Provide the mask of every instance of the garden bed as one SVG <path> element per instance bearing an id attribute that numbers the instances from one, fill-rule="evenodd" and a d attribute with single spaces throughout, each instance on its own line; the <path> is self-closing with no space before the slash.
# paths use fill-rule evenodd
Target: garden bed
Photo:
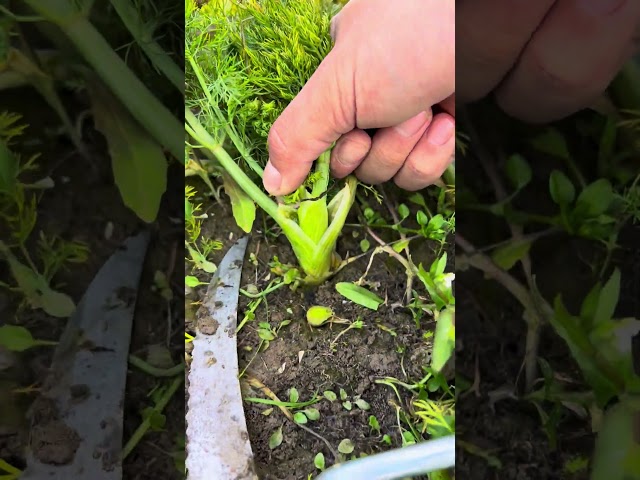
<path id="1" fill-rule="evenodd" d="M 338 455 L 345 459 L 401 447 L 408 428 L 406 423 L 397 419 L 415 411 L 412 401 L 417 397 L 399 386 L 400 400 L 391 386 L 375 382 L 388 378 L 411 384 L 422 379 L 430 362 L 431 345 L 423 335 L 434 330 L 435 321 L 425 317 L 417 325 L 410 311 L 401 305 L 406 286 L 406 275 L 400 263 L 386 254 L 378 254 L 374 259 L 366 277 L 368 287 L 386 301 L 376 312 L 357 305 L 337 293 L 335 286 L 338 282 L 354 282 L 362 276 L 369 264 L 369 255 L 364 255 L 318 287 L 293 289 L 284 286 L 266 296 L 254 310 L 254 300 L 241 295 L 238 316 L 239 324 L 248 310 L 253 310 L 254 316 L 238 333 L 238 350 L 244 397 L 262 397 L 261 390 L 245 386 L 246 378 L 256 379 L 283 400 L 288 401 L 291 388 L 297 389 L 300 403 L 320 394 L 320 401 L 312 406 L 319 411 L 319 418 L 305 425 L 325 440 L 308 432 L 286 418 L 278 409 L 268 405 L 245 402 L 245 415 L 260 480 L 304 480 L 319 473 L 313 462 L 317 454 L 323 453 L 326 468 L 336 462 L 334 455 L 342 439 L 350 439 L 355 449 L 350 455 Z M 282 264 L 295 262 L 291 248 L 272 226 L 270 232 L 257 228 L 252 232 L 244 263 L 241 288 L 262 291 L 275 276 L 269 266 L 275 255 Z M 236 225 L 224 195 L 223 205 L 210 204 L 201 211 L 210 217 L 202 222 L 202 237 L 219 239 L 223 245 L 210 257 L 216 265 L 228 249 L 243 233 Z M 343 334 L 348 325 L 336 324 L 313 329 L 306 321 L 306 310 L 315 305 L 330 307 L 337 317 L 352 321 L 363 320 L 363 327 L 350 329 Z M 368 237 L 363 228 L 345 228 L 337 252 L 344 258 L 361 254 L 360 241 Z M 440 248 L 439 242 L 416 240 L 412 245 L 414 262 L 428 265 L 435 259 Z M 187 331 L 194 332 L 194 314 L 207 287 L 200 287 L 187 297 L 193 302 L 187 320 Z M 260 333 L 260 322 L 267 322 L 278 334 L 265 349 Z M 275 448 L 270 447 L 271 436 L 282 427 L 282 442 Z M 328 389 L 339 397 L 334 402 L 321 397 Z M 258 216 L 255 226 L 270 225 Z M 370 423 L 370 416 L 374 416 L 378 425 L 374 430 Z M 438 391 L 432 398 L 437 402 L 444 394 Z M 446 247 L 452 259 L 451 242 Z M 357 222 L 356 212 L 349 220 Z M 388 240 L 394 235 L 382 234 Z M 454 268 L 450 260 L 447 270 Z"/>

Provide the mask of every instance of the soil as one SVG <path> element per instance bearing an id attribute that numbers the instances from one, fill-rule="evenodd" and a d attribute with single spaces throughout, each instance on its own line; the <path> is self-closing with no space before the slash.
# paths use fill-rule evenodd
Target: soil
<path id="1" fill-rule="evenodd" d="M 565 468 L 569 461 L 591 458 L 595 438 L 591 429 L 590 417 L 562 408 L 558 417 L 548 420 L 556 430 L 555 439 L 549 436 L 538 411 L 532 402 L 518 399 L 523 387 L 522 361 L 525 353 L 526 324 L 522 317 L 522 308 L 504 288 L 474 269 L 457 273 L 458 321 L 457 339 L 460 345 L 456 355 L 456 375 L 471 382 L 477 381 L 477 387 L 460 396 L 457 403 L 458 416 L 456 435 L 460 440 L 456 460 L 456 472 L 460 478 L 484 480 L 501 479 L 533 480 L 570 479 L 580 480 L 589 478 L 588 468 L 570 474 Z M 540 293 L 551 303 L 559 293 L 570 312 L 577 312 L 584 297 L 597 280 L 591 264 L 603 259 L 605 253 L 596 243 L 563 235 L 554 235 L 535 243 L 531 251 L 533 270 Z M 533 167 L 533 184 L 520 196 L 518 207 L 525 211 L 541 213 L 553 208 L 547 193 L 549 172 L 558 166 L 557 160 L 533 151 L 512 128 L 503 127 L 504 137 L 497 140 L 482 129 L 483 138 L 490 138 L 507 151 L 521 152 Z M 620 249 L 615 253 L 612 263 L 621 269 L 621 292 L 616 314 L 619 318 L 629 316 L 640 318 L 640 257 L 638 253 L 640 228 L 630 225 L 622 230 L 619 239 Z M 569 381 L 568 387 L 585 388 L 582 375 L 564 342 L 548 325 L 542 328 L 538 357 L 547 361 L 558 378 Z M 462 209 L 457 212 L 457 232 L 476 246 L 496 244 L 509 236 L 502 221 L 490 215 Z M 458 177 L 484 201 L 491 203 L 496 196 L 470 146 L 471 156 L 459 161 Z M 575 133 L 568 138 L 573 148 L 577 143 L 582 166 L 589 170 L 594 148 L 575 131 L 576 118 L 557 125 Z M 550 414 L 552 405 L 545 404 L 546 412 Z"/>
<path id="2" fill-rule="evenodd" d="M 332 403 L 325 399 L 314 405 L 320 412 L 320 418 L 306 425 L 332 445 L 335 450 L 342 439 L 349 438 L 355 444 L 354 457 L 400 447 L 401 441 L 394 405 L 399 401 L 390 387 L 374 383 L 378 379 L 390 376 L 409 383 L 423 377 L 422 366 L 428 365 L 431 347 L 421 338 L 423 332 L 433 329 L 433 322 L 424 320 L 418 329 L 409 311 L 399 307 L 394 309 L 390 305 L 401 300 L 405 290 L 406 278 L 399 264 L 385 255 L 377 256 L 367 276 L 379 296 L 388 300 L 378 311 L 368 310 L 348 301 L 336 292 L 335 283 L 343 281 L 356 281 L 366 271 L 369 255 L 351 264 L 328 281 L 313 289 L 281 288 L 270 294 L 255 312 L 255 320 L 248 322 L 238 335 L 240 371 L 247 368 L 246 376 L 257 379 L 284 401 L 288 401 L 288 390 L 295 386 L 302 401 L 311 399 L 315 393 L 331 390 L 337 394 L 343 388 L 351 401 L 358 395 L 370 404 L 370 411 L 364 411 L 354 406 L 349 412 L 337 401 Z M 261 480 L 306 480 L 309 474 L 318 475 L 313 463 L 315 454 L 323 452 L 328 467 L 337 460 L 322 440 L 287 420 L 277 407 L 267 416 L 268 405 L 244 402 L 245 414 L 257 471 Z M 282 263 L 296 263 L 284 236 L 259 230 L 265 220 L 258 215 L 245 258 L 242 281 L 243 288 L 252 283 L 262 290 L 272 277 L 267 265 L 276 254 Z M 210 218 L 203 224 L 203 234 L 223 242 L 223 248 L 215 253 L 213 260 L 217 265 L 230 246 L 242 233 L 237 227 L 228 206 L 211 204 L 205 209 Z M 306 323 L 306 310 L 313 305 L 329 306 L 337 317 L 350 320 L 363 319 L 365 328 L 351 330 L 337 338 L 346 327 L 343 323 L 313 329 Z M 346 227 L 338 244 L 338 252 L 342 258 L 359 254 L 363 230 Z M 275 328 L 284 320 L 292 320 L 263 351 L 256 353 L 260 340 L 257 333 L 257 323 L 267 321 Z M 416 245 L 413 253 L 415 262 L 432 263 L 435 245 Z M 269 448 L 269 437 L 282 425 L 284 438 L 282 444 L 273 450 Z M 380 434 L 373 432 L 368 425 L 368 415 L 375 415 L 380 425 Z M 241 294 L 238 317 L 241 322 L 250 300 Z M 401 390 L 402 408 L 410 409 L 410 397 Z M 264 397 L 260 391 L 248 388 L 243 396 Z M 392 448 L 380 442 L 385 433 L 393 439 Z M 191 299 L 201 298 L 207 287 L 200 287 Z M 257 265 L 248 260 L 250 253 L 256 254 Z M 187 329 L 193 329 L 193 323 L 187 314 Z M 348 221 L 358 223 L 355 216 Z"/>
<path id="3" fill-rule="evenodd" d="M 30 89 L 5 92 L 0 97 L 3 108 L 23 115 L 23 120 L 30 125 L 24 136 L 25 144 L 17 146 L 25 157 L 36 152 L 41 154 L 34 180 L 51 175 L 56 187 L 44 191 L 38 205 L 38 222 L 29 245 L 34 248 L 39 230 L 86 243 L 90 250 L 88 262 L 71 265 L 56 277 L 57 287 L 78 302 L 100 267 L 127 237 L 144 228 L 150 229 L 152 233 L 139 290 L 132 334 L 131 353 L 145 359 L 149 346 L 162 345 L 166 347 L 174 363 L 181 361 L 183 349 L 183 283 L 181 274 L 183 261 L 183 195 L 182 166 L 171 165 L 168 189 L 157 221 L 151 225 L 143 225 L 123 203 L 113 181 L 105 143 L 100 135 L 88 123 L 83 134 L 91 155 L 90 161 L 76 154 L 74 148 L 66 138 L 54 133 L 60 121 Z M 21 469 L 25 467 L 25 448 L 29 431 L 25 413 L 37 395 L 37 391 L 26 394 L 11 394 L 8 389 L 42 384 L 47 375 L 53 352 L 52 347 L 41 347 L 16 355 L 0 352 L 6 363 L 0 374 L 3 390 L 0 399 L 0 458 Z M 124 462 L 124 479 L 176 479 L 185 477 L 176 469 L 171 453 L 177 449 L 176 440 L 184 436 L 184 399 L 178 394 L 165 409 L 166 425 L 162 431 L 149 431 Z M 0 318 L 5 322 L 23 325 L 38 339 L 57 340 L 65 327 L 66 321 L 52 318 L 42 311 L 19 307 L 20 297 L 0 289 Z M 128 373 L 124 405 L 123 443 L 127 441 L 142 421 L 141 412 L 152 404 L 148 393 L 168 380 L 156 379 L 132 367 Z M 173 297 L 171 301 L 165 300 L 155 287 L 154 275 L 158 271 L 165 272 L 170 280 Z M 60 450 L 35 452 L 39 455 L 55 455 L 57 460 L 64 462 L 69 453 Z M 80 111 L 83 104 L 72 94 L 65 94 L 65 103 Z M 12 282 L 4 263 L 0 264 L 0 280 Z M 51 446 L 52 439 L 46 436 L 40 440 L 45 449 Z"/>

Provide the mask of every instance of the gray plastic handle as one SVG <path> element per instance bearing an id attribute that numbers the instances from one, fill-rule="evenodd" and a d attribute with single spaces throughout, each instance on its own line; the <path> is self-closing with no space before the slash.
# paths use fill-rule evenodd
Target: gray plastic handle
<path id="1" fill-rule="evenodd" d="M 455 435 L 419 443 L 414 445 L 385 452 L 335 465 L 321 474 L 316 480 L 395 480 L 450 468 L 455 466 Z"/>

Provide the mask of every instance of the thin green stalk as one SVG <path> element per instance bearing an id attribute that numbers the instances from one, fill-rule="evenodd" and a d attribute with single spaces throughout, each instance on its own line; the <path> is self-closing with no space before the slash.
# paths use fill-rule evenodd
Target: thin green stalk
<path id="1" fill-rule="evenodd" d="M 270 293 L 271 293 L 286 285 L 284 282 L 279 282 L 272 286 L 269 286 L 264 290 L 258 293 L 254 294 L 242 289 L 239 290 L 241 294 L 245 295 L 246 297 L 254 299 L 264 297 Z"/>
<path id="2" fill-rule="evenodd" d="M 317 197 L 323 194 L 328 189 L 330 173 L 330 157 L 331 149 L 326 150 L 328 151 L 323 152 L 315 163 L 315 170 L 319 177 L 314 183 L 312 191 L 312 196 Z M 324 202 L 326 206 L 326 197 L 323 197 Z"/>
<path id="3" fill-rule="evenodd" d="M 319 250 L 333 249 L 335 242 L 343 228 L 347 217 L 355 198 L 357 183 L 357 179 L 351 175 L 346 181 L 345 189 L 348 189 L 345 195 L 348 195 L 348 199 L 343 199 L 340 203 L 328 228 L 318 244 Z"/>
<path id="4" fill-rule="evenodd" d="M 128 440 L 122 451 L 122 459 L 126 458 L 134 449 L 144 436 L 151 426 L 151 420 L 150 416 L 147 416 Z M 184 375 L 178 375 L 172 382 L 158 402 L 153 408 L 154 411 L 159 413 L 162 412 L 172 397 L 184 381 Z"/>
<path id="5" fill-rule="evenodd" d="M 192 113 L 190 109 L 185 107 L 185 126 L 190 136 L 196 140 L 201 146 L 211 151 L 221 165 L 247 194 L 270 216 L 277 221 L 279 216 L 278 205 L 272 200 L 260 189 L 253 182 L 235 162 L 229 154 L 213 138 L 202 126 L 196 116 Z"/>
<path id="6" fill-rule="evenodd" d="M 184 73 L 153 38 L 150 29 L 146 28 L 139 14 L 134 7 L 130 0 L 110 0 L 112 5 L 127 28 L 136 41 L 156 68 L 165 75 L 180 92 L 184 95 Z"/>
<path id="7" fill-rule="evenodd" d="M 317 200 L 303 202 L 300 205 L 297 212 L 299 224 L 301 228 L 315 243 L 319 241 L 327 229 L 329 224 L 329 213 L 327 207 L 327 203 L 326 194 L 329 182 L 330 150 L 323 152 L 315 163 L 315 171 L 312 189 L 310 196 L 305 186 L 301 187 L 303 201 L 312 198 L 317 198 Z"/>
<path id="8" fill-rule="evenodd" d="M 162 368 L 156 367 L 146 362 L 140 358 L 133 355 L 129 355 L 129 363 L 144 372 L 152 376 L 157 377 L 172 377 L 184 371 L 184 364 L 181 363 L 169 368 Z"/>
<path id="9" fill-rule="evenodd" d="M 182 126 L 170 112 L 146 87 L 115 52 L 101 34 L 77 8 L 73 0 L 23 0 L 38 13 L 61 28 L 85 59 L 142 126 L 161 144 L 165 146 L 177 160 L 184 162 L 183 137 L 177 134 L 182 130 Z"/>

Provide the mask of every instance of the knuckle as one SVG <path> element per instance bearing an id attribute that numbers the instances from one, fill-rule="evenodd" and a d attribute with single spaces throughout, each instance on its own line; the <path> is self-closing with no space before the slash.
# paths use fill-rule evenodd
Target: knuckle
<path id="1" fill-rule="evenodd" d="M 405 163 L 406 157 L 395 154 L 379 154 L 372 156 L 371 163 L 377 168 L 385 171 L 392 170 L 397 170 Z"/>
<path id="2" fill-rule="evenodd" d="M 541 83 L 541 87 L 549 90 L 557 94 L 563 94 L 574 95 L 578 92 L 583 92 L 590 89 L 593 77 L 579 72 L 575 66 L 577 62 L 568 62 L 562 65 L 553 60 L 547 49 L 540 47 L 532 46 L 529 52 L 534 76 L 540 79 Z"/>
<path id="3" fill-rule="evenodd" d="M 432 178 L 436 178 L 443 172 L 438 172 L 434 165 L 429 163 L 426 157 L 422 156 L 420 158 L 416 157 L 410 158 L 405 164 L 408 175 L 412 178 L 422 182 Z"/>

